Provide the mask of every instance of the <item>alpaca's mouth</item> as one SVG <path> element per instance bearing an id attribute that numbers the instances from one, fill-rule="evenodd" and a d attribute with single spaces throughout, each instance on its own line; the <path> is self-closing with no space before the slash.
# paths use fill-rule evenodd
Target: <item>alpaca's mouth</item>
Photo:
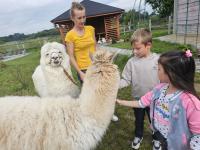
<path id="1" fill-rule="evenodd" d="M 51 59 L 50 63 L 49 64 L 53 67 L 59 67 L 61 65 L 62 61 L 55 59 L 57 60 Z"/>
<path id="2" fill-rule="evenodd" d="M 60 64 L 60 61 L 56 60 L 52 62 L 57 65 Z"/>

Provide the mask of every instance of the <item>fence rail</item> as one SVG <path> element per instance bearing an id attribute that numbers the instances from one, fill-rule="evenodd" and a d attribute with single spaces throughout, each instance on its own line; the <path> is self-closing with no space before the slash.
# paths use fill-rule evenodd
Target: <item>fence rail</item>
<path id="1" fill-rule="evenodd" d="M 13 54 L 21 50 L 27 49 L 40 48 L 41 48 L 42 45 L 47 42 L 58 41 L 60 42 L 60 36 L 54 36 L 50 37 L 46 37 L 34 39 L 22 41 L 9 42 L 4 44 L 0 45 L 0 54 Z"/>

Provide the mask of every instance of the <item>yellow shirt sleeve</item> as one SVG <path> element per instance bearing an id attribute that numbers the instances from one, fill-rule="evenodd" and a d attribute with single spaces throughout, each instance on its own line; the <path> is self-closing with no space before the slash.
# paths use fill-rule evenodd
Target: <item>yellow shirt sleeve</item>
<path id="1" fill-rule="evenodd" d="M 95 36 L 95 28 L 93 26 L 89 26 L 89 29 L 93 36 Z"/>
<path id="2" fill-rule="evenodd" d="M 66 43 L 70 43 L 74 41 L 73 38 L 73 36 L 70 31 L 66 34 L 65 41 Z"/>

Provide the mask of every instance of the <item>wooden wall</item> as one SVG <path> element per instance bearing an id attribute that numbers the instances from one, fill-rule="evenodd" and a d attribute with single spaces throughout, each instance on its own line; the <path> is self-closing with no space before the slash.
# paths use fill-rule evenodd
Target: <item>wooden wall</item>
<path id="1" fill-rule="evenodd" d="M 110 39 L 119 40 L 120 36 L 119 20 L 119 15 L 111 15 L 113 16 L 108 16 L 104 17 L 104 22 L 106 35 L 106 39 Z"/>

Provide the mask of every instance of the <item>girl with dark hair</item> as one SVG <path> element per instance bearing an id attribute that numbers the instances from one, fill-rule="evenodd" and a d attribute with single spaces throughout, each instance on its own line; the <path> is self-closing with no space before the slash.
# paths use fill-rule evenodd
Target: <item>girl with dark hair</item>
<path id="1" fill-rule="evenodd" d="M 138 101 L 133 101 L 117 100 L 118 104 L 131 107 L 137 107 L 142 108 L 150 106 L 151 116 L 151 126 L 154 133 L 153 138 L 154 140 L 159 141 L 157 145 L 154 149 L 163 150 L 167 149 L 172 150 L 186 150 L 190 149 L 199 150 L 200 148 L 200 103 L 199 98 L 195 90 L 194 85 L 195 67 L 195 63 L 190 50 L 186 50 L 185 52 L 177 51 L 173 51 L 167 52 L 161 55 L 158 61 L 158 75 L 161 83 L 157 86 L 151 91 L 146 94 Z"/>

